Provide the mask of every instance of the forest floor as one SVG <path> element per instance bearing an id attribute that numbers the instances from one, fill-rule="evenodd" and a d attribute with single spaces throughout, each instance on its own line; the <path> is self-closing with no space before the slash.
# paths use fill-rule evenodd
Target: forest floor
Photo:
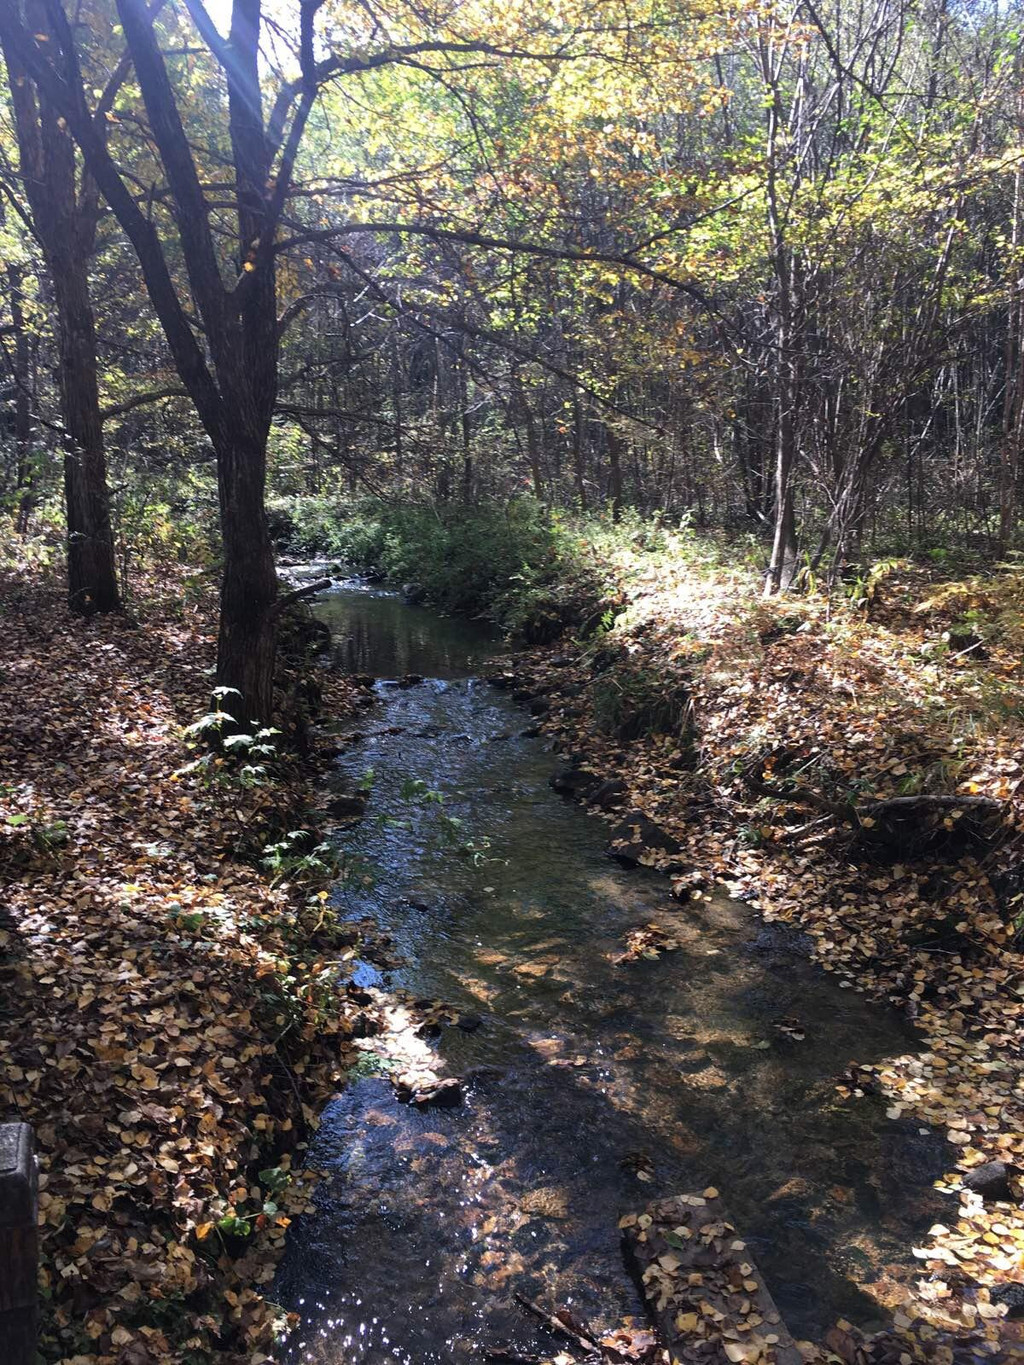
<path id="1" fill-rule="evenodd" d="M 795 924 L 810 934 L 815 957 L 843 986 L 891 1001 L 916 1021 L 922 1049 L 842 1076 L 839 1090 L 852 1100 L 868 1089 L 885 1094 L 890 1118 L 909 1117 L 944 1131 L 959 1157 L 939 1187 L 949 1194 L 950 1216 L 920 1239 L 921 1278 L 911 1295 L 893 1303 L 895 1331 L 869 1343 L 841 1326 L 828 1342 L 842 1360 L 951 1360 L 1024 1356 L 1024 1213 L 1019 1176 L 1024 1165 L 1024 791 L 1024 576 L 1017 570 L 945 585 L 906 565 L 861 585 L 858 601 L 811 596 L 762 602 L 749 575 L 702 568 L 686 557 L 623 555 L 617 567 L 620 616 L 585 647 L 536 651 L 513 660 L 513 679 L 529 695 L 546 731 L 579 771 L 573 778 L 583 799 L 596 793 L 586 782 L 620 782 L 623 809 L 608 811 L 624 850 L 670 874 L 678 897 L 698 899 L 719 887 L 754 904 L 765 918 Z M 942 801 L 874 807 L 870 802 L 925 793 Z M 950 797 L 994 798 L 995 814 L 955 802 Z"/>
<path id="2" fill-rule="evenodd" d="M 0 658 L 0 872 L 6 891 L 0 927 L 0 1100 L 34 1126 L 40 1147 L 45 1358 L 81 1365 L 270 1361 L 281 1315 L 265 1297 L 291 1216 L 307 1206 L 315 1176 L 302 1167 L 303 1142 L 323 1103 L 359 1060 L 358 1036 L 377 1026 L 363 995 L 336 985 L 355 944 L 326 908 L 317 868 L 259 867 L 261 850 L 309 816 L 326 748 L 304 761 L 273 760 L 269 780 L 246 786 L 232 766 L 196 763 L 183 731 L 206 708 L 213 653 L 212 612 L 172 578 L 149 586 L 134 619 L 70 619 L 59 588 L 10 571 L 0 583 L 4 641 Z M 1017 1171 L 1024 1166 L 1023 955 L 1021 944 L 1024 577 L 1013 572 L 944 586 L 909 568 L 865 584 L 859 605 L 814 596 L 762 603 L 745 572 L 732 575 L 679 556 L 624 553 L 615 567 L 620 618 L 583 646 L 537 650 L 512 665 L 552 737 L 586 774 L 624 784 L 626 809 L 608 813 L 640 847 L 655 825 L 676 842 L 671 851 L 639 847 L 639 857 L 667 871 L 681 899 L 724 889 L 808 931 L 818 960 L 846 986 L 891 1001 L 915 1018 L 922 1047 L 839 1079 L 851 1104 L 866 1089 L 884 1093 L 891 1114 L 944 1130 L 959 1155 L 945 1179 L 951 1215 L 921 1238 L 921 1278 L 912 1295 L 893 1303 L 895 1331 L 868 1342 L 840 1324 L 821 1351 L 848 1362 L 1007 1359 L 1024 1350 L 1016 1285 L 1024 1280 L 1024 1217 Z M 952 803 L 899 815 L 868 802 L 918 794 L 993 798 L 995 818 Z M 325 706 L 340 718 L 355 701 L 349 683 L 324 673 Z M 1003 1161 L 976 1192 L 978 1170 Z"/>
<path id="3" fill-rule="evenodd" d="M 363 1004 L 339 985 L 338 961 L 354 953 L 351 935 L 333 925 L 316 882 L 274 879 L 258 865 L 260 850 L 306 814 L 317 763 L 280 762 L 267 782 L 246 787 L 223 761 L 182 772 L 195 759 L 182 730 L 208 708 L 213 646 L 211 610 L 188 604 L 183 581 L 172 572 L 150 587 L 131 618 L 72 619 L 59 589 L 9 573 L 0 586 L 3 644 L 0 659 L 0 873 L 5 889 L 0 934 L 0 1107 L 34 1125 L 39 1150 L 44 1357 L 85 1365 L 269 1361 L 279 1313 L 264 1296 L 292 1216 L 306 1205 L 311 1185 L 302 1163 L 303 1137 L 357 1055 L 352 1039 L 368 1027 Z M 323 678 L 331 713 L 343 716 L 353 696 L 344 678 Z"/>

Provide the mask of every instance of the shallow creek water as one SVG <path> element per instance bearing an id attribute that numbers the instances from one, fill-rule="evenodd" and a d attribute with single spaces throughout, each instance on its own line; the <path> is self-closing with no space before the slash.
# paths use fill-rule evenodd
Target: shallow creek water
<path id="1" fill-rule="evenodd" d="M 415 671 L 429 680 L 404 690 L 378 682 L 378 703 L 351 727 L 359 733 L 338 764 L 342 789 L 374 769 L 368 816 L 343 841 L 373 872 L 373 887 L 336 893 L 346 916 L 372 915 L 393 938 L 402 964 L 385 981 L 482 1017 L 474 1032 L 448 1026 L 436 1044 L 448 1074 L 469 1075 L 463 1105 L 418 1111 L 397 1101 L 386 1078 L 359 1079 L 326 1108 L 310 1161 L 328 1171 L 313 1212 L 293 1225 L 275 1294 L 303 1318 L 284 1356 L 289 1363 L 447 1365 L 486 1359 L 487 1348 L 510 1344 L 523 1354 L 551 1349 L 553 1340 L 512 1301 L 514 1289 L 609 1327 L 642 1307 L 621 1258 L 618 1217 L 661 1195 L 718 1186 L 795 1335 L 812 1336 L 841 1315 L 867 1326 L 883 1321 L 886 1284 L 912 1264 L 910 1246 L 943 1210 L 929 1185 L 949 1164 L 940 1137 L 905 1121 L 889 1121 L 877 1099 L 839 1100 L 834 1083 L 850 1062 L 869 1063 L 916 1047 L 910 1029 L 895 1013 L 846 989 L 808 961 L 800 937 L 726 898 L 680 905 L 654 874 L 620 869 L 604 855 L 607 825 L 552 792 L 548 780 L 559 764 L 508 696 L 475 679 L 497 647 L 484 632 L 372 590 L 346 585 L 320 602 L 341 664 L 387 681 Z M 613 964 L 627 929 L 653 920 L 682 941 L 681 948 L 658 959 Z M 443 813 L 462 822 L 445 841 L 435 805 L 414 804 L 401 792 L 410 778 L 444 794 Z"/>

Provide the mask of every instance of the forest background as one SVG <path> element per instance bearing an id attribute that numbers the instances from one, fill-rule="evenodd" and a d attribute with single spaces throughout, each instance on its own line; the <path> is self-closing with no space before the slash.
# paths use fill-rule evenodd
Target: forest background
<path id="1" fill-rule="evenodd" d="M 644 3 L 600 5 L 306 5 L 208 14 L 200 4 L 59 6 L 34 0 L 23 16 L 8 5 L 1 30 L 10 76 L 3 129 L 4 365 L 3 495 L 21 530 L 45 544 L 64 477 L 73 608 L 102 611 L 131 589 L 131 569 L 153 544 L 204 540 L 225 571 L 219 679 L 265 713 L 275 585 L 262 504 L 269 498 L 278 533 L 317 514 L 309 499 L 379 498 L 451 509 L 534 499 L 538 508 L 639 516 L 724 530 L 764 557 L 769 592 L 885 556 L 1000 556 L 1015 549 L 1024 394 L 1021 277 L 1021 39 L 1013 6 Z"/>

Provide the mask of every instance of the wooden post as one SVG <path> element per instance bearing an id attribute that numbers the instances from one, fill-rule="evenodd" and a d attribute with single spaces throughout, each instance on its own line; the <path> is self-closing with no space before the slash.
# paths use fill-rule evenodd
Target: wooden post
<path id="1" fill-rule="evenodd" d="M 38 1267 L 37 1222 L 38 1194 L 34 1136 L 30 1125 L 17 1122 L 0 1124 L 0 1359 L 7 1365 L 35 1365 L 37 1343 L 37 1271 Z"/>

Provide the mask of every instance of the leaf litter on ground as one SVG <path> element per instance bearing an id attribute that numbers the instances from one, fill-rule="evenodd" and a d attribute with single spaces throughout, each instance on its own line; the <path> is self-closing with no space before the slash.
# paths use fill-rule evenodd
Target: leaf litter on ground
<path id="1" fill-rule="evenodd" d="M 211 612 L 190 605 L 174 579 L 139 608 L 141 618 L 70 618 L 59 591 L 11 576 L 2 585 L 3 651 L 0 661 L 0 868 L 5 888 L 0 931 L 0 1103 L 3 1115 L 32 1123 L 39 1147 L 43 1356 L 80 1365 L 170 1365 L 206 1359 L 250 1365 L 270 1359 L 283 1316 L 266 1295 L 290 1220 L 307 1206 L 314 1176 L 304 1167 L 305 1140 L 324 1102 L 359 1056 L 354 1037 L 373 1027 L 365 1005 L 345 990 L 343 961 L 353 955 L 352 939 L 330 933 L 325 895 L 281 880 L 272 887 L 255 853 L 309 797 L 310 766 L 290 762 L 271 783 L 244 788 L 188 767 L 182 729 L 207 707 L 214 647 Z M 350 685 L 335 675 L 325 681 L 332 712 L 345 713 Z"/>

